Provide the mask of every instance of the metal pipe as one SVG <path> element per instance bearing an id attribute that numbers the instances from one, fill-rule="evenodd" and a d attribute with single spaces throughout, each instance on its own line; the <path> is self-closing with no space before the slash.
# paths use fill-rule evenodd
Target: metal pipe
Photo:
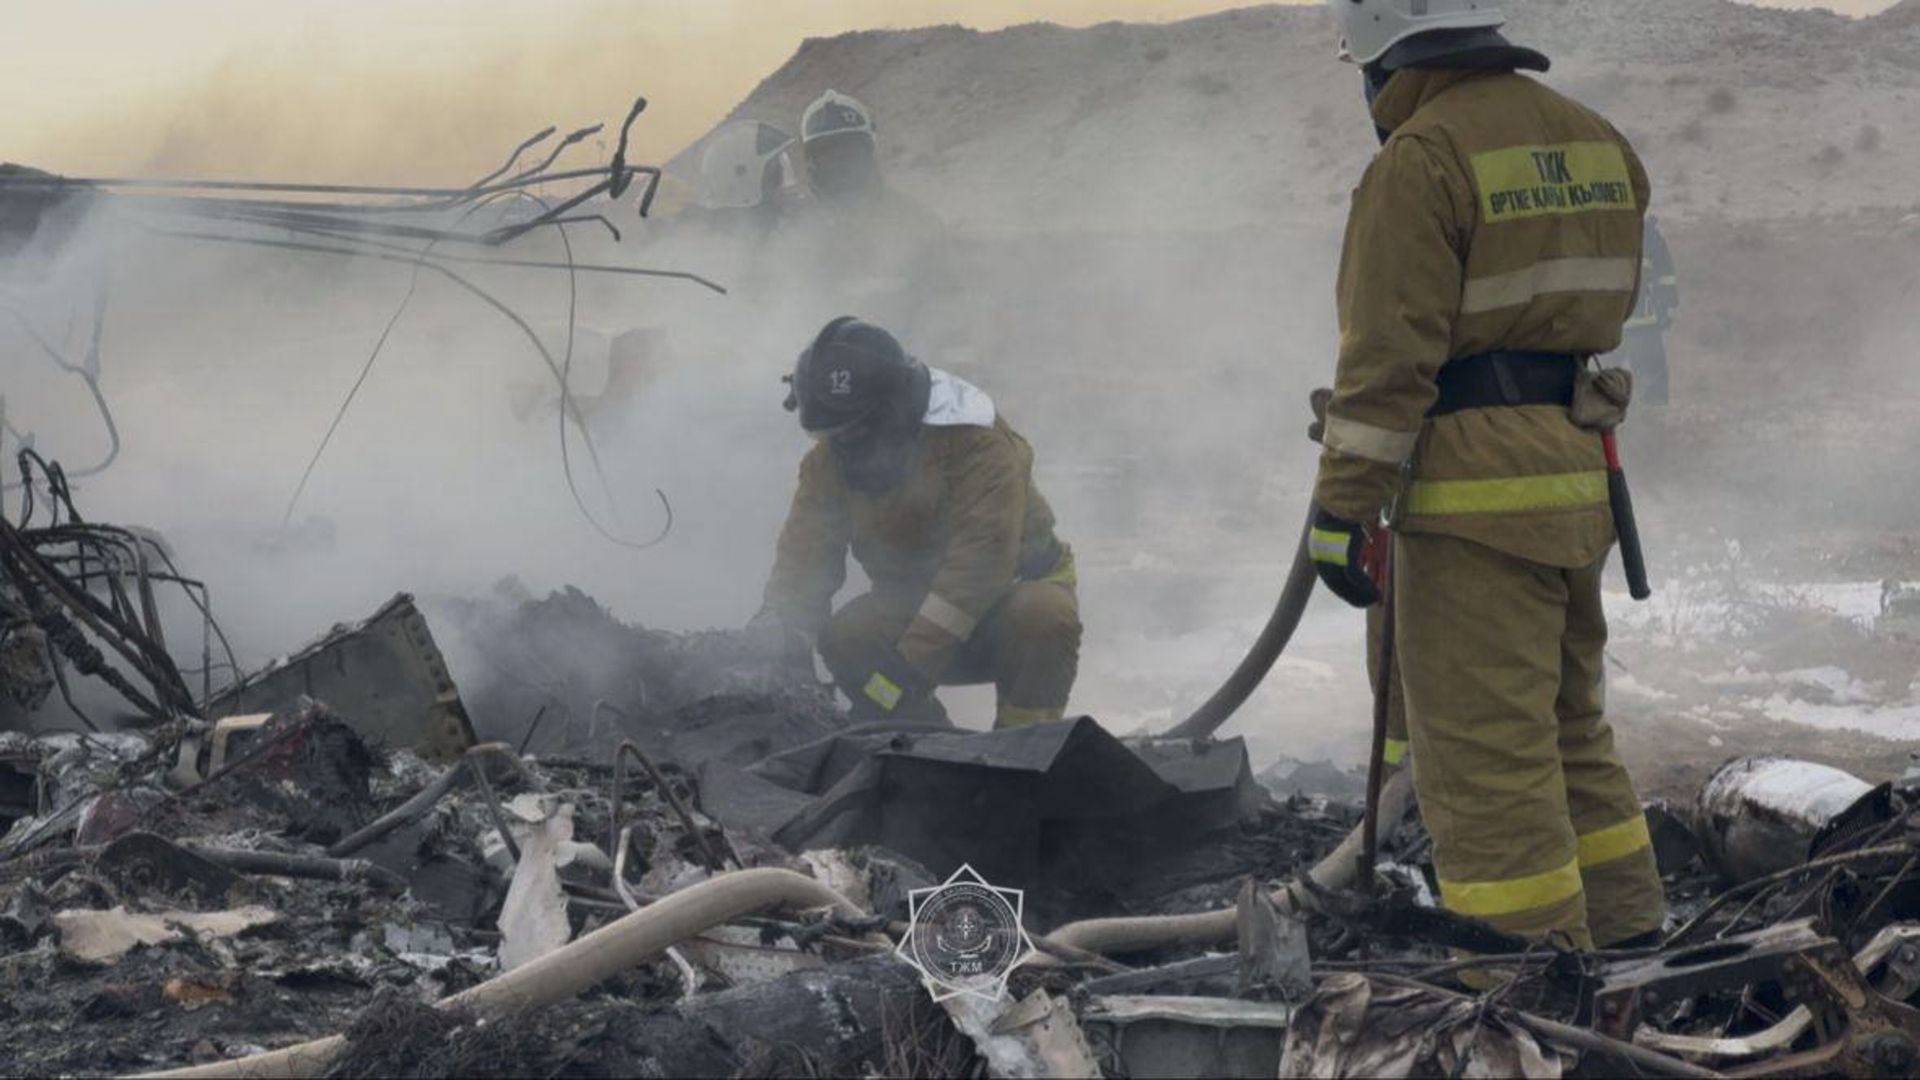
<path id="1" fill-rule="evenodd" d="M 703 853 L 709 870 L 718 871 L 724 869 L 725 861 L 705 832 L 694 819 L 691 812 L 655 764 L 633 740 L 623 740 L 615 752 L 612 796 L 613 826 L 618 831 L 624 816 L 624 759 L 630 755 L 641 764 L 655 788 L 669 805 L 690 837 Z M 596 714 L 602 709 L 624 716 L 618 708 L 600 699 L 592 706 Z M 744 865 L 729 845 L 727 851 L 737 869 Z"/>
<path id="2" fill-rule="evenodd" d="M 407 881 L 388 869 L 363 860 L 343 860 L 286 854 L 282 853 L 184 844 L 183 848 L 209 861 L 240 873 L 261 874 L 303 879 L 350 882 L 364 881 L 383 889 L 397 892 L 406 889 Z"/>
<path id="3" fill-rule="evenodd" d="M 461 760 L 397 808 L 328 848 L 327 855 L 334 858 L 342 858 L 362 849 L 398 829 L 424 817 L 439 800 L 452 790 L 465 770 L 473 770 L 478 785 L 486 782 L 478 772 L 486 766 L 478 760 L 483 757 L 496 757 L 511 764 L 521 777 L 525 775 L 518 758 L 506 744 L 494 742 L 477 745 L 466 751 Z M 496 825 L 517 861 L 518 852 L 491 798 L 488 799 Z"/>
<path id="4" fill-rule="evenodd" d="M 80 188 L 187 189 L 292 193 L 441 198 L 474 197 L 537 182 L 549 182 L 606 176 L 610 170 L 606 165 L 565 171 L 468 188 L 333 184 L 196 179 L 109 177 L 20 176 L 0 177 L 0 188 Z"/>
<path id="5" fill-rule="evenodd" d="M 785 869 L 758 868 L 723 874 L 673 894 L 498 977 L 438 1002 L 435 1008 L 465 1010 L 481 1017 L 494 1018 L 566 1000 L 621 972 L 662 954 L 670 947 L 738 917 L 771 907 L 830 907 L 856 918 L 866 914 L 822 882 Z M 344 1036 L 334 1035 L 274 1051 L 204 1065 L 140 1074 L 145 1077 L 186 1078 L 292 1078 L 320 1075 L 346 1044 Z"/>

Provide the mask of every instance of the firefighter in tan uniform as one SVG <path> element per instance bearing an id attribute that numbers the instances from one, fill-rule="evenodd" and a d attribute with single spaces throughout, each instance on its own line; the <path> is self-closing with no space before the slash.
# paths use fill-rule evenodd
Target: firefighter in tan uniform
<path id="1" fill-rule="evenodd" d="M 1072 551 L 1055 536 L 1053 512 L 1032 481 L 1032 448 L 1001 418 L 989 396 L 954 376 L 924 367 L 881 327 L 844 316 L 829 323 L 798 360 L 787 404 L 818 442 L 805 457 L 760 614 L 749 629 L 780 636 L 789 652 L 818 652 L 859 716 L 942 721 L 946 714 L 932 692 L 939 685 L 993 683 L 997 688 L 996 728 L 1062 719 L 1077 669 L 1080 632 Z M 849 549 L 874 584 L 871 591 L 828 613 L 844 581 Z"/>
<path id="2" fill-rule="evenodd" d="M 1371 112 L 1384 144 L 1354 194 L 1337 288 L 1341 351 L 1325 428 L 1310 545 L 1324 581 L 1351 604 L 1378 603 L 1378 576 L 1367 573 L 1391 531 L 1396 637 L 1414 780 L 1446 906 L 1536 939 L 1560 935 L 1577 947 L 1614 946 L 1658 937 L 1665 904 L 1641 807 L 1604 717 L 1602 569 L 1614 537 L 1601 435 L 1573 423 L 1575 394 L 1589 392 L 1588 359 L 1616 347 L 1636 294 L 1648 178 L 1627 141 L 1600 116 L 1518 72 L 1547 67 L 1547 60 L 1499 35 L 1502 18 L 1486 0 L 1329 0 L 1345 35 L 1345 55 L 1364 68 Z"/>

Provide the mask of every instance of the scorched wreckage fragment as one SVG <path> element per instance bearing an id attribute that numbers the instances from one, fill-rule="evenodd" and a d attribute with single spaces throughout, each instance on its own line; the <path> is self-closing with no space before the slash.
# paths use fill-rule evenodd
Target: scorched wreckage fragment
<path id="1" fill-rule="evenodd" d="M 1633 97 L 1595 75 L 1567 30 L 1582 13 L 1552 0 L 1329 0 L 1347 113 L 1307 111 L 1288 153 L 1335 184 L 1283 232 L 1187 222 L 1149 151 L 1104 157 L 1087 182 L 1078 148 L 1109 112 L 1175 160 L 1231 129 L 1277 145 L 1292 105 L 1216 75 L 1251 40 L 1332 43 L 1321 11 L 1231 12 L 1164 27 L 896 32 L 811 41 L 710 134 L 661 167 L 633 161 L 647 137 L 643 98 L 616 128 L 544 129 L 464 185 L 72 177 L 0 166 L 0 312 L 10 361 L 0 388 L 0 1066 L 26 1075 L 1907 1076 L 1920 1069 L 1920 768 L 1893 741 L 1795 738 L 1859 709 L 1899 724 L 1919 692 L 1914 536 L 1851 557 L 1872 561 L 1878 613 L 1820 610 L 1784 586 L 1754 586 L 1738 538 L 1711 536 L 1726 580 L 1640 540 L 1620 445 L 1653 447 L 1652 520 L 1698 550 L 1660 482 L 1712 455 L 1711 412 L 1671 408 L 1666 339 L 1679 306 L 1675 258 L 1650 211 L 1673 172 Z M 310 446 L 275 457 L 289 420 L 197 417 L 172 379 L 180 290 L 328 301 L 371 318 Z M 243 511 L 203 528 L 157 488 L 210 475 L 209 507 L 252 505 L 224 476 L 298 466 L 260 532 Z M 1300 417 L 1318 451 L 1234 473 L 1283 386 L 1315 389 Z M 1042 141 L 1022 126 L 1057 103 L 1018 88 L 1036 73 L 1125 71 L 1128 94 L 1090 92 Z M 1673 0 L 1713 26 L 1795 27 L 1856 42 L 1851 24 Z M 990 228 L 1031 204 L 1119 209 L 1121 225 Z M 1256 236 L 1254 286 L 1180 290 Z M 1199 594 L 1227 566 L 1235 596 L 1281 591 L 1263 626 Z M 725 622 L 739 629 L 651 629 L 614 612 L 694 596 L 665 626 Z M 1654 727 L 1646 704 L 1697 695 L 1683 749 L 1678 726 Z M 1874 20 L 1920 57 L 1912 0 Z M 1032 175 L 953 185 L 994 151 Z M 486 473 L 484 512 L 465 516 L 460 461 Z M 354 618 L 296 645 L 286 621 Z M 1561 85 L 1529 33 L 1577 60 Z M 1292 56 L 1301 93 L 1338 67 Z M 269 374 L 306 402 L 305 363 Z"/>

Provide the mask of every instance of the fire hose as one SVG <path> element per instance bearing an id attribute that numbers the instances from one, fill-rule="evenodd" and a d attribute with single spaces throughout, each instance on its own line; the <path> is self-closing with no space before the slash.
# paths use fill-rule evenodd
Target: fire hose
<path id="1" fill-rule="evenodd" d="M 675 944 L 747 914 L 772 907 L 831 907 L 850 917 L 866 914 L 838 893 L 816 880 L 785 869 L 757 868 L 720 875 L 677 892 L 502 975 L 438 1002 L 436 1008 L 466 1010 L 483 1017 L 497 1017 L 570 999 L 610 977 L 660 955 Z M 210 1078 L 290 1078 L 320 1075 L 348 1043 L 343 1035 L 333 1035 L 277 1050 L 209 1064 L 142 1074 L 147 1077 Z"/>
<path id="2" fill-rule="evenodd" d="M 1300 540 L 1280 597 L 1265 626 L 1241 662 L 1214 694 L 1193 713 L 1166 733 L 1168 738 L 1203 738 L 1211 735 L 1234 714 L 1264 679 L 1285 649 L 1298 626 L 1319 580 L 1309 554 L 1306 538 L 1307 526 L 1303 525 Z"/>
<path id="3" fill-rule="evenodd" d="M 1282 593 L 1267 622 L 1244 658 L 1214 694 L 1190 715 L 1165 733 L 1166 738 L 1203 738 L 1211 735 L 1236 712 L 1259 686 L 1288 645 L 1313 594 L 1317 579 L 1307 546 L 1306 533 L 1312 519 L 1310 509 L 1308 526 L 1304 526 Z M 1624 569 L 1633 600 L 1645 600 L 1652 594 L 1632 503 L 1613 430 L 1606 430 L 1601 437 L 1607 464 L 1609 506 L 1615 525 Z M 1331 391 L 1318 390 L 1311 401 L 1318 421 L 1308 432 L 1316 443 Z"/>
<path id="4" fill-rule="evenodd" d="M 1145 951 L 1164 947 L 1209 945 L 1234 938 L 1239 913 L 1230 908 L 1194 914 L 1090 919 L 1067 924 L 1047 935 L 1051 942 L 1105 955 Z M 1350 889 L 1356 881 L 1365 837 L 1362 828 L 1356 828 L 1331 852 L 1308 871 L 1313 887 L 1325 892 Z M 1378 819 L 1387 833 L 1399 823 L 1408 808 L 1412 794 L 1410 773 L 1403 768 L 1386 779 L 1379 794 Z M 1299 912 L 1310 906 L 1309 887 L 1291 882 L 1272 893 L 1273 903 L 1283 911 Z"/>

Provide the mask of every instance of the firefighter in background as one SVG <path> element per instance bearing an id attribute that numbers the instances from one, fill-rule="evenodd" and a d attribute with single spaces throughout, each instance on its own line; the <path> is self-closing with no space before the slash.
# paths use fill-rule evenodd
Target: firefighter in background
<path id="1" fill-rule="evenodd" d="M 966 291 L 953 266 L 946 224 L 932 209 L 888 182 L 882 167 L 878 130 L 866 105 L 831 88 L 808 106 L 801 119 L 800 154 L 807 196 L 783 215 L 777 257 L 791 266 L 805 267 L 815 286 L 814 303 L 825 306 L 805 322 L 811 328 L 836 311 L 859 310 L 939 357 L 964 333 L 950 314 L 952 298 Z"/>
<path id="2" fill-rule="evenodd" d="M 1646 218 L 1641 265 L 1640 291 L 1637 304 L 1625 325 L 1618 357 L 1633 372 L 1635 397 L 1642 404 L 1664 406 L 1670 401 L 1669 372 L 1665 336 L 1672 324 L 1673 313 L 1679 306 L 1679 293 L 1675 268 L 1669 248 L 1658 226 L 1657 218 L 1650 213 Z"/>
<path id="3" fill-rule="evenodd" d="M 766 650 L 809 661 L 816 648 L 858 716 L 945 722 L 935 687 L 989 682 L 997 686 L 997 729 L 1062 719 L 1076 674 L 1081 634 L 1072 551 L 1056 536 L 1054 515 L 1033 481 L 1033 452 L 980 389 L 911 358 L 888 331 L 858 319 L 840 316 L 827 324 L 798 359 L 787 404 L 816 443 L 801 463 L 799 481 L 759 613 L 748 629 Z M 832 601 L 844 583 L 849 549 L 872 582 L 872 590 L 830 613 Z"/>
<path id="4" fill-rule="evenodd" d="M 778 227 L 783 211 L 792 205 L 797 185 L 793 179 L 790 149 L 795 139 L 779 127 L 756 120 L 737 120 L 722 126 L 710 137 L 701 156 L 699 219 L 710 226 L 727 225 L 743 229 L 756 241 L 762 241 Z"/>
<path id="5" fill-rule="evenodd" d="M 1354 194 L 1337 288 L 1340 346 L 1334 393 L 1328 406 L 1309 549 L 1327 586 L 1357 607 L 1381 602 L 1378 578 L 1367 571 L 1391 541 L 1397 651 L 1415 786 L 1445 906 L 1517 934 L 1589 948 L 1657 940 L 1665 907 L 1645 819 L 1604 715 L 1604 618 L 1599 581 L 1614 536 L 1601 431 L 1625 408 L 1586 365 L 1618 344 L 1640 274 L 1642 219 L 1651 187 L 1628 142 L 1603 118 L 1519 72 L 1546 70 L 1547 58 L 1504 39 L 1501 14 L 1486 0 L 1328 0 L 1344 34 L 1344 56 L 1361 67 L 1372 119 L 1384 142 Z"/>

